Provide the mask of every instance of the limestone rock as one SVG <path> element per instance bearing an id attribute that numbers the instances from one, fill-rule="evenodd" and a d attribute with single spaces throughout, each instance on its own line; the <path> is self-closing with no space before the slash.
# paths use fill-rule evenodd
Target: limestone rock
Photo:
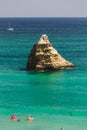
<path id="1" fill-rule="evenodd" d="M 28 59 L 27 66 L 26 65 L 27 70 L 38 70 L 36 71 L 43 70 L 58 70 L 64 68 L 70 67 L 72 68 L 76 66 L 70 62 L 69 62 L 66 60 L 59 54 L 58 53 L 52 46 L 52 45 L 49 41 L 47 35 L 43 34 L 45 35 L 42 35 L 40 39 L 33 47 L 33 49 L 32 49 Z"/>

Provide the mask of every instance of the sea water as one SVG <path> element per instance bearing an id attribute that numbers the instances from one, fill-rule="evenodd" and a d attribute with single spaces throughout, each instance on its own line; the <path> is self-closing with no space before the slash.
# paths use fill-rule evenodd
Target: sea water
<path id="1" fill-rule="evenodd" d="M 59 130 L 63 127 L 66 130 L 87 130 L 87 18 L 2 18 L 0 21 L 0 130 Z M 75 64 L 76 68 L 57 71 L 43 72 L 26 71 L 26 65 L 28 58 L 28 56 L 33 46 L 39 39 L 42 34 L 47 34 L 51 43 L 56 50 L 66 59 Z M 11 120 L 11 115 L 16 113 L 17 119 L 20 118 L 21 122 Z M 33 121 L 27 121 L 27 117 L 29 113 L 34 118 Z M 14 31 L 8 31 L 8 26 L 10 22 L 10 26 L 14 28 Z"/>

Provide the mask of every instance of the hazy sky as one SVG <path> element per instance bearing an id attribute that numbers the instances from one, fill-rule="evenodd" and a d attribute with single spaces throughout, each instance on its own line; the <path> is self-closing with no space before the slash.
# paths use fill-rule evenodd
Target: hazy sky
<path id="1" fill-rule="evenodd" d="M 0 17 L 87 17 L 87 0 L 0 0 Z"/>

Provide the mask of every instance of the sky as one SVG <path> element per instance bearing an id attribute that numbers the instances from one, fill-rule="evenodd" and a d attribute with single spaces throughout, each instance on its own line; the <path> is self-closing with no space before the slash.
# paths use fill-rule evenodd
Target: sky
<path id="1" fill-rule="evenodd" d="M 0 0 L 0 17 L 87 17 L 87 0 Z"/>

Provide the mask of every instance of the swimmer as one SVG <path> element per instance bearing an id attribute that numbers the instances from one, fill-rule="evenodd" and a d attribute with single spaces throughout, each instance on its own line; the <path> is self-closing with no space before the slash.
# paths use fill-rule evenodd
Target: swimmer
<path id="1" fill-rule="evenodd" d="M 21 121 L 19 117 L 17 121 L 20 122 Z"/>
<path id="2" fill-rule="evenodd" d="M 33 116 L 32 118 L 29 114 L 27 120 L 32 121 L 33 120 Z"/>
<path id="3" fill-rule="evenodd" d="M 16 115 L 14 113 L 11 117 L 12 120 L 16 120 Z"/>
<path id="4" fill-rule="evenodd" d="M 72 114 L 73 113 L 69 112 L 69 115 L 72 116 Z"/>
<path id="5" fill-rule="evenodd" d="M 64 130 L 64 128 L 61 128 L 61 130 Z"/>

